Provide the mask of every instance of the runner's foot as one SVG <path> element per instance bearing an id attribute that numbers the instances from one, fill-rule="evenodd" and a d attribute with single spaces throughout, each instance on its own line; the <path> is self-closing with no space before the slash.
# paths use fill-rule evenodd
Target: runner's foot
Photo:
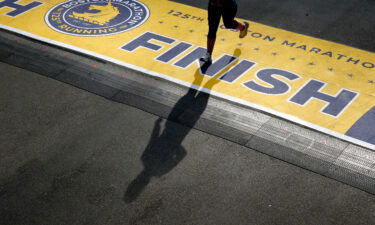
<path id="1" fill-rule="evenodd" d="M 244 22 L 244 29 L 240 31 L 239 38 L 243 38 L 247 35 L 249 24 L 248 22 Z"/>
<path id="2" fill-rule="evenodd" d="M 200 62 L 201 61 L 204 63 L 212 63 L 212 61 L 211 54 L 208 52 L 206 52 L 204 56 L 200 58 Z"/>

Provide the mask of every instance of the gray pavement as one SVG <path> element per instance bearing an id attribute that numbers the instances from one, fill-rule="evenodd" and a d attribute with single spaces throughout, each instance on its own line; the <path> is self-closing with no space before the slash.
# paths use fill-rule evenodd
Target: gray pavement
<path id="1" fill-rule="evenodd" d="M 53 79 L 0 62 L 1 75 L 0 92 L 0 172 L 0 225 L 35 224 L 70 224 L 222 224 L 286 224 L 290 225 L 333 224 L 374 224 L 375 196 L 341 183 L 281 161 L 221 138 L 163 119 L 157 116 L 124 104 L 120 104 Z M 172 145 L 178 145 L 173 155 L 153 153 Z M 184 134 L 183 140 L 177 140 L 173 134 Z M 151 164 L 149 155 L 156 158 Z M 168 134 L 156 137 L 156 133 Z"/>

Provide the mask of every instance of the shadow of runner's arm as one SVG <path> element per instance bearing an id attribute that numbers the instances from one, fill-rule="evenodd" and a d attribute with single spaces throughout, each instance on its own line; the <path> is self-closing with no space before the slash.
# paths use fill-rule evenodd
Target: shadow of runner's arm
<path id="1" fill-rule="evenodd" d="M 153 140 L 159 137 L 160 133 L 160 124 L 162 120 L 163 119 L 159 117 L 156 121 L 155 121 L 153 130 L 151 136 L 151 138 L 149 139 Z"/>

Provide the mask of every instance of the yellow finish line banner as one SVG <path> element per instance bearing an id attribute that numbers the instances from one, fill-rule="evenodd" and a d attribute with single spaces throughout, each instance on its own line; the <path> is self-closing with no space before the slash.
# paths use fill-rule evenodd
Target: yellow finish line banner
<path id="1" fill-rule="evenodd" d="M 223 24 L 218 30 L 212 65 L 202 65 L 198 59 L 205 53 L 206 35 L 208 30 L 207 11 L 189 6 L 164 0 L 74 0 L 70 1 L 54 0 L 0 0 L 0 24 L 2 28 L 25 34 L 58 45 L 74 49 L 79 49 L 83 52 L 122 63 L 127 66 L 183 84 L 195 87 L 202 87 L 204 91 L 247 105 L 260 109 L 375 150 L 375 54 L 350 47 L 282 30 L 249 21 L 250 25 L 248 36 L 243 39 L 238 39 L 238 32 L 224 29 Z"/>

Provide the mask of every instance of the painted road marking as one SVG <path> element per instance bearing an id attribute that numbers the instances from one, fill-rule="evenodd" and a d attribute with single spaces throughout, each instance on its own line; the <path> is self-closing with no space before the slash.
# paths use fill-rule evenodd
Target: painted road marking
<path id="1" fill-rule="evenodd" d="M 17 0 L 5 0 L 1 2 L 0 3 L 0 8 L 8 8 L 13 10 L 8 12 L 5 15 L 13 17 L 16 17 L 36 7 L 44 3 L 37 1 L 33 1 L 29 3 L 25 4 L 18 4 L 19 1 Z"/>
<path id="2" fill-rule="evenodd" d="M 221 25 L 218 34 L 218 40 L 213 57 L 214 61 L 212 65 L 199 70 L 204 83 L 214 78 L 217 82 L 208 91 L 212 94 L 271 113 L 369 148 L 375 149 L 375 138 L 373 134 L 375 129 L 374 115 L 375 99 L 375 54 L 346 46 L 258 24 L 250 21 L 250 30 L 246 38 L 239 40 L 237 31 L 227 31 Z M 136 1 L 132 0 L 79 0 L 65 1 L 59 0 L 0 0 L 0 23 L 2 28 L 21 33 L 40 40 L 77 50 L 170 80 L 188 86 L 194 85 L 194 72 L 201 66 L 198 61 L 205 51 L 207 27 L 207 11 L 166 0 L 155 1 L 151 0 Z M 31 6 L 20 11 L 13 13 L 22 6 Z"/>

